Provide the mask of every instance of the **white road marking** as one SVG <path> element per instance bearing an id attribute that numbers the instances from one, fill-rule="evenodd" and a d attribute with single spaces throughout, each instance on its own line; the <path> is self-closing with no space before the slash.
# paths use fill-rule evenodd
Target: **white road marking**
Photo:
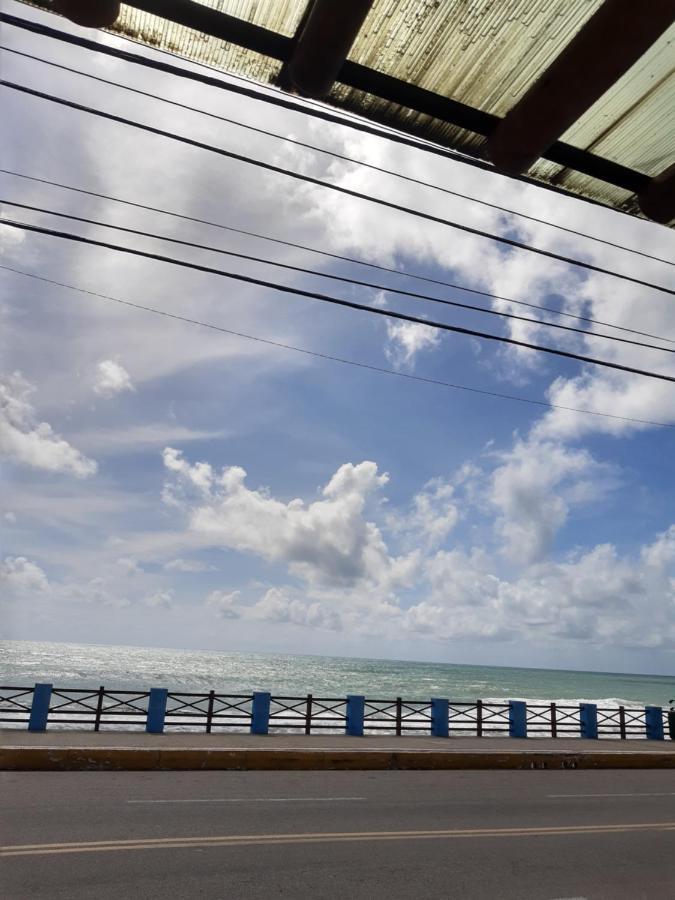
<path id="1" fill-rule="evenodd" d="M 619 797 L 670 797 L 675 796 L 675 792 L 663 792 L 637 793 L 603 793 L 555 794 L 547 795 L 548 798 L 596 798 Z"/>
<path id="2" fill-rule="evenodd" d="M 346 801 L 360 801 L 368 799 L 364 797 L 291 797 L 289 798 L 210 798 L 200 799 L 196 798 L 182 799 L 154 799 L 146 800 L 132 799 L 125 801 L 130 804 L 164 804 L 187 803 L 237 803 L 260 802 L 270 803 L 279 802 L 286 803 L 290 802 L 315 801 L 327 802 Z"/>

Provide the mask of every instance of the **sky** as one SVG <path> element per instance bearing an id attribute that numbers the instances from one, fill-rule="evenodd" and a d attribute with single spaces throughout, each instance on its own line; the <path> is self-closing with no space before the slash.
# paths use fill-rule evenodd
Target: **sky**
<path id="1" fill-rule="evenodd" d="M 0 637 L 14 639 L 381 657 L 466 663 L 671 673 L 675 662 L 675 385 L 326 304 L 201 272 L 0 226 L 1 265 L 82 289 L 73 290 L 0 269 Z M 667 294 L 490 241 L 3 88 L 4 168 L 660 336 L 663 347 L 675 339 L 675 301 Z M 4 52 L 2 77 L 344 186 L 673 288 L 672 266 L 295 146 L 283 137 L 313 144 L 666 259 L 675 259 L 675 234 L 666 228 L 337 125 L 3 27 L 3 44 L 284 136 L 268 137 Z M 62 219 L 2 204 L 4 216 L 344 298 L 674 375 L 673 354 L 448 307 Z M 1 174 L 2 198 L 349 277 L 530 316 L 534 312 L 505 300 L 495 300 Z M 423 378 L 670 426 L 662 427 L 508 400 L 359 368 L 155 315 L 82 292 L 100 293 L 278 343 Z M 3 10 L 55 25 L 53 17 L 8 0 Z M 125 49 L 128 43 L 99 33 L 81 32 Z"/>

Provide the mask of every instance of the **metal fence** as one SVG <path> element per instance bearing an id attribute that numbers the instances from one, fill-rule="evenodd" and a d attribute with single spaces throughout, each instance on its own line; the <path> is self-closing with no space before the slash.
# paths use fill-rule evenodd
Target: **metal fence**
<path id="1" fill-rule="evenodd" d="M 264 692 L 236 694 L 171 691 L 156 688 L 144 691 L 107 689 L 103 686 L 90 689 L 58 688 L 48 684 L 38 684 L 33 687 L 0 686 L 0 727 L 19 728 L 35 731 L 70 728 L 101 730 L 142 730 L 155 733 L 170 731 L 193 731 L 216 733 L 225 731 L 264 734 L 272 732 L 371 734 L 483 737 L 496 736 L 526 737 L 647 738 L 662 740 L 667 732 L 667 710 L 655 706 L 602 708 L 592 704 L 527 704 L 522 701 L 475 701 L 384 699 L 372 699 L 357 695 L 327 698 L 308 694 L 304 697 L 274 696 Z"/>

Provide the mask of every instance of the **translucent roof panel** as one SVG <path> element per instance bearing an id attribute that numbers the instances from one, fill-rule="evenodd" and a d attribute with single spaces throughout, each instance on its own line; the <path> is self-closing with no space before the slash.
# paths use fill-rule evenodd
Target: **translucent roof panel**
<path id="1" fill-rule="evenodd" d="M 672 161 L 675 150 L 675 25 L 673 25 L 627 73 L 608 91 L 562 136 L 562 140 L 583 148 L 652 176 L 664 171 Z"/>
<path id="2" fill-rule="evenodd" d="M 242 75 L 264 83 L 273 82 L 277 77 L 282 65 L 279 61 L 228 42 L 174 23 L 159 16 L 140 11 L 131 6 L 122 5 L 120 17 L 109 31 L 156 48 L 170 52 L 190 60 L 212 66 L 223 71 Z M 200 4 L 270 30 L 291 38 L 295 32 L 304 8 L 304 0 L 197 0 Z"/>
<path id="3" fill-rule="evenodd" d="M 454 2 L 432 0 L 376 0 L 348 56 L 353 61 L 502 117 L 511 108 L 601 4 L 602 0 L 460 0 Z"/>
<path id="4" fill-rule="evenodd" d="M 350 62 L 497 117 L 504 116 L 539 78 L 600 6 L 604 0 L 375 0 L 348 54 Z M 675 160 L 675 25 L 560 138 L 565 143 L 650 177 L 665 171 Z M 278 82 L 282 61 L 125 5 L 111 32 L 220 70 L 269 84 Z M 466 153 L 483 156 L 485 140 L 483 135 L 336 81 L 327 101 L 377 122 Z M 309 0 L 198 0 L 199 4 L 279 35 L 280 57 L 291 53 L 289 39 L 295 35 Z M 527 174 L 570 192 L 633 212 L 638 210 L 633 192 L 541 158 Z M 33 0 L 32 5 L 47 7 L 46 0 Z M 372 84 L 356 81 L 363 89 Z M 163 12 L 163 3 L 152 7 Z"/>

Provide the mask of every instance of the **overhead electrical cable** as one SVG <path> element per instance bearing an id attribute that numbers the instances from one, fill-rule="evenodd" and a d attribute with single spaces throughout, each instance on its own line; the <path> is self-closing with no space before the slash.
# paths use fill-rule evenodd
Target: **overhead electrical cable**
<path id="1" fill-rule="evenodd" d="M 399 288 L 306 268 L 234 251 L 124 226 L 0 198 L 0 206 L 5 205 L 92 225 L 142 237 L 215 253 L 317 277 L 388 293 L 393 293 L 419 301 L 426 301 L 507 319 L 522 321 L 534 325 L 572 332 L 595 338 L 604 339 L 668 353 L 675 353 L 675 349 L 617 336 L 512 313 L 404 290 Z"/>
<path id="2" fill-rule="evenodd" d="M 675 377 L 664 373 L 645 370 L 564 350 L 541 345 L 437 321 L 420 318 L 398 311 L 372 306 L 253 277 L 191 262 L 120 245 L 84 237 L 80 235 L 7 219 L 0 219 L 1 224 L 18 229 L 98 247 L 223 277 L 292 295 L 360 311 L 379 316 L 413 323 L 431 328 L 538 351 L 573 360 L 668 382 L 675 383 Z"/>
<path id="3" fill-rule="evenodd" d="M 168 64 L 154 58 L 137 54 L 52 28 L 43 24 L 0 12 L 0 21 L 36 34 L 61 41 L 149 68 L 243 95 L 253 99 L 271 103 L 277 106 L 347 127 L 436 155 L 472 166 L 498 175 L 492 164 L 473 155 L 452 150 L 423 138 L 406 134 L 400 129 L 395 130 L 379 123 L 375 125 L 346 111 L 333 112 L 325 104 L 309 103 L 305 98 L 300 102 L 262 85 L 255 90 L 223 80 L 229 73 L 219 73 L 221 77 L 217 78 L 188 69 Z M 532 179 L 526 175 L 514 175 L 509 177 L 520 182 L 570 198 L 570 192 L 554 184 Z M 620 215 L 628 215 L 625 211 L 611 207 L 601 201 L 585 196 L 584 202 L 612 211 Z M 213 71 L 212 67 L 184 58 L 187 64 Z M 175 55 L 161 49 L 144 46 L 145 50 L 175 57 Z M 123 35 L 115 35 L 120 39 L 133 40 Z M 249 81 L 237 76 L 230 76 L 242 81 Z M 268 92 L 262 93 L 259 88 L 263 88 Z"/>
<path id="4" fill-rule="evenodd" d="M 108 55 L 137 65 L 197 82 L 281 107 L 288 110 L 354 129 L 378 137 L 385 137 L 397 143 L 423 150 L 445 158 L 466 163 L 471 166 L 495 173 L 495 167 L 491 163 L 426 140 L 379 124 L 375 125 L 348 112 L 334 111 L 323 104 L 318 104 L 305 99 L 293 99 L 279 91 L 272 91 L 268 86 L 256 84 L 256 88 L 244 87 L 222 80 L 229 77 L 229 73 L 219 73 L 219 77 L 209 76 L 178 66 L 62 31 L 43 24 L 0 12 L 0 22 L 46 37 L 80 47 L 96 53 Z M 567 195 L 554 185 L 543 184 L 543 188 Z M 144 47 L 144 49 L 164 53 L 175 58 L 174 54 L 155 48 Z M 212 69 L 202 64 L 185 59 L 186 64 Z M 523 176 L 514 176 L 519 180 L 532 184 L 539 184 Z M 599 201 L 589 200 L 593 204 L 608 208 Z M 242 81 L 251 81 L 233 75 Z"/>
<path id="5" fill-rule="evenodd" d="M 371 196 L 328 181 L 297 172 L 221 148 L 101 110 L 2 79 L 0 85 L 7 88 L 79 111 L 142 130 L 146 132 L 229 158 L 248 165 L 331 190 L 429 221 L 504 244 L 513 248 L 528 251 L 561 262 L 617 278 L 675 296 L 675 290 L 622 273 L 607 269 L 584 261 L 532 246 L 520 241 L 495 234 L 380 198 Z"/>
<path id="6" fill-rule="evenodd" d="M 564 311 L 559 309 L 499 295 L 460 284 L 446 281 L 348 256 L 338 254 L 279 238 L 168 210 L 113 196 L 10 170 L 0 168 L 0 174 L 5 174 L 81 194 L 164 215 L 186 221 L 207 226 L 324 256 L 328 258 L 350 263 L 401 276 L 517 305 L 571 319 L 669 343 L 675 343 L 673 339 L 585 316 Z"/>
<path id="7" fill-rule="evenodd" d="M 164 310 L 96 292 L 8 266 L 0 264 L 0 269 L 84 294 L 170 319 L 279 348 L 300 353 L 321 359 L 337 362 L 381 374 L 389 375 L 414 381 L 478 394 L 498 399 L 535 405 L 549 409 L 560 410 L 656 427 L 675 428 L 675 424 L 623 416 L 593 410 L 571 407 L 540 400 L 501 393 L 412 374 L 319 352 L 229 329 L 215 324 L 169 312 Z"/>
<path id="8" fill-rule="evenodd" d="M 521 212 L 421 179 L 416 178 L 394 170 L 308 143 L 268 129 L 258 127 L 174 100 L 62 64 L 22 51 L 0 45 L 0 49 L 80 76 L 166 104 L 262 135 L 269 137 L 383 174 L 420 186 L 476 203 L 494 210 L 534 222 L 626 252 L 669 265 L 675 266 L 675 260 L 664 259 L 643 251 L 633 248 L 534 216 Z"/>

